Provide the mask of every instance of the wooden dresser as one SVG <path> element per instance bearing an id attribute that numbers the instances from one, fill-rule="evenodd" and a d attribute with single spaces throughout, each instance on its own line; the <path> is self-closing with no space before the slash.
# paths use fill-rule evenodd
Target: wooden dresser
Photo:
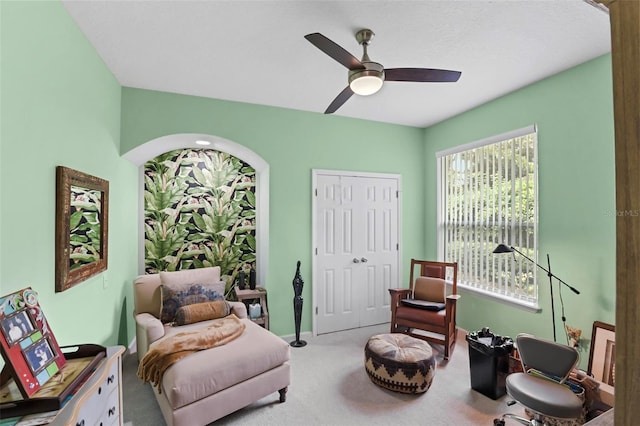
<path id="1" fill-rule="evenodd" d="M 44 424 L 59 426 L 123 426 L 122 383 L 122 356 L 125 350 L 123 346 L 106 347 L 106 356 L 96 365 L 95 370 L 88 375 L 86 379 L 68 399 L 61 409 L 56 412 L 38 413 L 25 416 L 21 418 L 5 419 L 2 424 L 11 425 L 34 418 L 42 418 Z"/>
<path id="2" fill-rule="evenodd" d="M 107 426 L 116 425 L 121 426 L 123 422 L 121 375 L 122 368 L 121 364 L 124 351 L 124 346 L 107 347 L 106 357 L 97 367 L 93 373 L 71 399 L 59 412 L 51 424 L 56 425 L 82 426 L 97 425 Z"/>

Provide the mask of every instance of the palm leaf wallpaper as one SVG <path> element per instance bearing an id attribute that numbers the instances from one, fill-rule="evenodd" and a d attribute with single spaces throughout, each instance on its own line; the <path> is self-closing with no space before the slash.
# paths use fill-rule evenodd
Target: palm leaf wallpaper
<path id="1" fill-rule="evenodd" d="M 101 245 L 100 241 L 101 233 L 100 213 L 101 209 L 101 191 L 89 189 L 71 185 L 71 193 L 70 197 L 71 203 L 71 210 L 69 222 L 70 238 L 70 247 L 69 270 L 77 269 L 100 259 L 100 255 Z"/>
<path id="2" fill-rule="evenodd" d="M 146 163 L 144 177 L 145 235 L 145 273 L 153 273 L 220 265 L 222 278 L 226 281 L 229 289 L 240 270 L 248 273 L 251 268 L 255 268 L 256 253 L 255 232 L 255 169 L 238 158 L 219 151 L 202 149 L 182 149 L 165 153 Z"/>

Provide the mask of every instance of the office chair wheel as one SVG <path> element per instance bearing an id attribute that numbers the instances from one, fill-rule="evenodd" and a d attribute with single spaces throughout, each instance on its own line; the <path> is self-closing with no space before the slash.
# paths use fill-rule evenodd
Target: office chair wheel
<path id="1" fill-rule="evenodd" d="M 494 419 L 493 422 L 494 426 L 505 426 L 505 422 L 504 419 Z"/>

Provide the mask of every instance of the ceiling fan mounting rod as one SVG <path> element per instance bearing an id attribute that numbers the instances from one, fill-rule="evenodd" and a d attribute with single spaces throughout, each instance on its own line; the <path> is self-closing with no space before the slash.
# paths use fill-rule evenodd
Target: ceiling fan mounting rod
<path id="1" fill-rule="evenodd" d="M 356 39 L 360 45 L 368 45 L 371 41 L 375 34 L 372 30 L 368 29 L 360 29 L 356 34 Z"/>
<path id="2" fill-rule="evenodd" d="M 362 45 L 363 49 L 363 53 L 362 62 L 367 62 L 371 61 L 368 55 L 367 48 L 375 34 L 372 30 L 368 29 L 360 29 L 356 34 L 356 39 L 360 45 Z"/>

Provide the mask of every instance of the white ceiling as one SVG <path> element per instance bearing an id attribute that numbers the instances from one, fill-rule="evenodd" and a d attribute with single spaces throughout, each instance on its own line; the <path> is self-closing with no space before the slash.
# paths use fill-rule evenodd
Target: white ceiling
<path id="1" fill-rule="evenodd" d="M 423 83 L 387 82 L 378 93 L 368 97 L 353 96 L 334 115 L 422 127 L 428 126 L 610 51 L 609 15 L 582 0 L 364 1 L 275 1 L 215 0 L 77 1 L 63 0 L 64 5 L 121 85 L 125 86 L 323 113 L 328 105 L 347 84 L 347 70 L 303 38 L 307 33 L 320 32 L 359 58 L 363 54 L 353 35 L 361 28 L 371 28 L 376 34 L 369 48 L 370 58 L 388 68 L 406 67 L 441 68 L 462 71 L 458 83 Z"/>

